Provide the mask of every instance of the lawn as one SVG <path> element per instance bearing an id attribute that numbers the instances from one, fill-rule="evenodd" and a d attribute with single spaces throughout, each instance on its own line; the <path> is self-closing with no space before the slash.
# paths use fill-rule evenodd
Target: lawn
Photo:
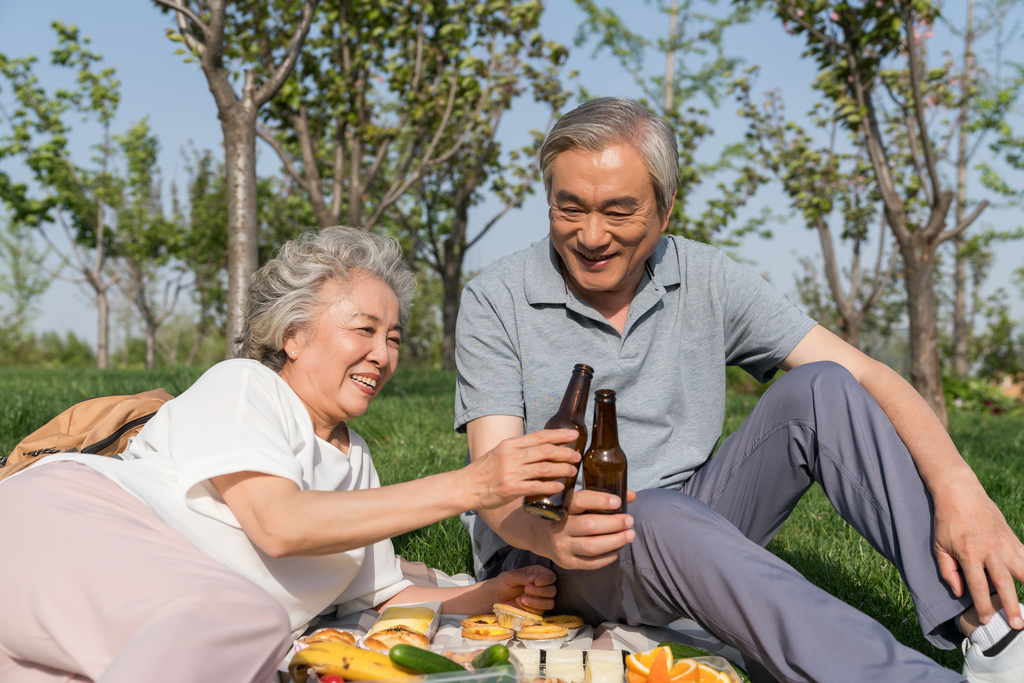
<path id="1" fill-rule="evenodd" d="M 768 548 L 802 572 L 811 581 L 871 615 L 892 631 L 902 642 L 927 654 L 946 666 L 959 669 L 962 659 L 958 651 L 944 652 L 931 647 L 921 636 L 910 598 L 895 569 L 839 518 L 816 486 L 804 498 Z M 369 443 L 382 483 L 395 483 L 462 466 L 465 457 L 466 439 L 452 430 L 454 373 L 404 368 L 387 386 L 369 414 L 351 424 Z M 186 388 L 202 373 L 195 369 L 179 368 L 152 372 L 20 369 L 0 371 L 0 391 L 5 398 L 0 413 L 0 452 L 8 453 L 19 439 L 68 406 L 91 396 L 132 393 L 162 386 L 175 396 Z M 1017 533 L 1024 537 L 1024 458 L 1020 458 L 1024 435 L 1024 417 L 952 412 L 951 433 L 960 450 Z M 453 518 L 395 539 L 397 552 L 408 559 L 423 561 L 450 573 L 471 572 L 470 543 L 458 520 Z M 733 432 L 756 403 L 756 395 L 729 393 L 723 435 Z"/>

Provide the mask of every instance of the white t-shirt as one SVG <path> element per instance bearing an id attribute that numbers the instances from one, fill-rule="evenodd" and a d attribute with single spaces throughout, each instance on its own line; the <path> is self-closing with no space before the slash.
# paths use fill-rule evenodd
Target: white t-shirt
<path id="1" fill-rule="evenodd" d="M 339 613 L 352 613 L 378 605 L 412 584 L 403 577 L 390 539 L 365 548 L 325 556 L 272 558 L 253 545 L 209 478 L 249 470 L 293 480 L 302 490 L 347 491 L 380 487 L 365 441 L 351 429 L 348 455 L 316 436 L 307 411 L 294 391 L 273 371 L 254 360 L 234 359 L 216 364 L 180 396 L 164 405 L 131 443 L 122 460 L 100 456 L 57 454 L 39 462 L 79 461 L 103 473 L 139 499 L 204 552 L 254 581 L 277 599 L 287 609 L 293 631 L 302 630 L 309 621 L 332 605 L 339 605 Z"/>

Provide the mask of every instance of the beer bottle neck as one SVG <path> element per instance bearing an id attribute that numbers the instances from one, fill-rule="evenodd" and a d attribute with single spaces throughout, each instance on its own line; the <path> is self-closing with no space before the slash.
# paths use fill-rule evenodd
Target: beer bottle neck
<path id="1" fill-rule="evenodd" d="M 615 401 L 600 401 L 595 404 L 595 414 L 591 448 L 610 449 L 617 447 L 619 443 L 618 439 Z"/>
<path id="2" fill-rule="evenodd" d="M 574 371 L 557 414 L 578 418 L 582 422 L 585 414 L 592 377 L 580 371 Z"/>

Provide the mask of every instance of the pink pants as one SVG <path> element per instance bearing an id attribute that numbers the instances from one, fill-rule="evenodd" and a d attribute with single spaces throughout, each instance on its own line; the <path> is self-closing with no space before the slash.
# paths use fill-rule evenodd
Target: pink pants
<path id="1" fill-rule="evenodd" d="M 65 681 L 139 682 L 264 682 L 270 681 L 289 641 L 289 621 L 281 605 L 257 585 L 206 555 L 161 520 L 154 512 L 105 476 L 84 465 L 70 462 L 37 466 L 0 484 L 0 683 L 27 683 Z"/>

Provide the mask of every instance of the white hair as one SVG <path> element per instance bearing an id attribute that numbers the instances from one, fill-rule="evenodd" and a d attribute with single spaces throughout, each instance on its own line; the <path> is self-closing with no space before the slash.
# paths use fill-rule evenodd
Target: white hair
<path id="1" fill-rule="evenodd" d="M 414 278 L 404 259 L 400 245 L 392 238 L 348 227 L 332 227 L 320 231 L 310 230 L 281 246 L 275 258 L 269 261 L 252 276 L 245 306 L 242 331 L 236 340 L 239 357 L 257 360 L 277 372 L 284 366 L 286 358 L 283 346 L 286 335 L 299 334 L 311 331 L 327 304 L 321 295 L 322 286 L 333 280 L 344 285 L 360 272 L 371 275 L 389 286 L 398 298 L 401 324 L 407 323 L 416 286 Z"/>
<path id="2" fill-rule="evenodd" d="M 647 170 L 654 192 L 659 215 L 664 217 L 672 205 L 680 180 L 678 148 L 675 135 L 666 122 L 651 113 L 636 100 L 618 97 L 605 97 L 590 101 L 565 114 L 553 127 L 540 151 L 539 163 L 547 196 L 550 202 L 553 163 L 558 154 L 578 149 L 595 155 L 615 144 L 624 143 L 631 145 L 638 153 Z"/>

